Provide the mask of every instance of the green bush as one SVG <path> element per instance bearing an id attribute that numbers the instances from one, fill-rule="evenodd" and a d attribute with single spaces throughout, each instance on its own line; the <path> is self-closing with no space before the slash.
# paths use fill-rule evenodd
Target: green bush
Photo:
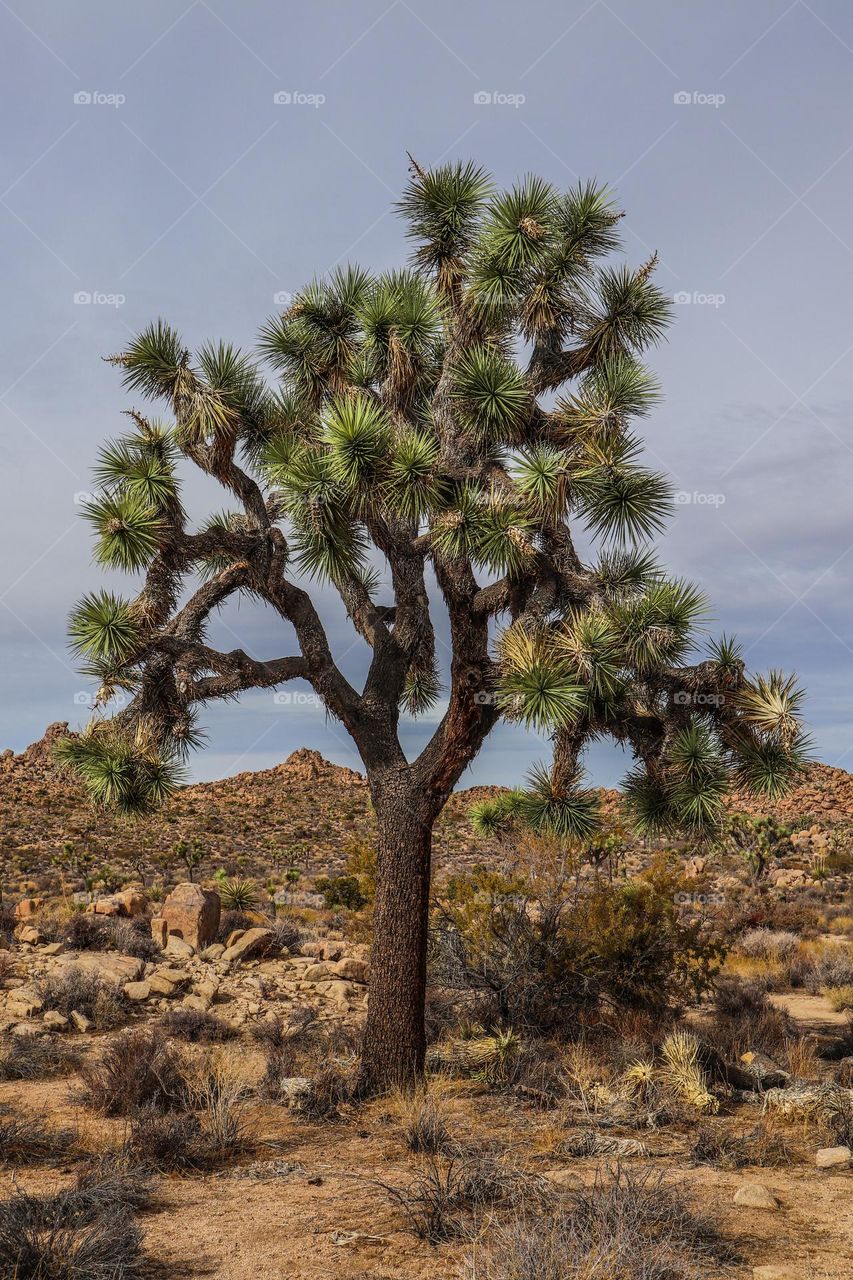
<path id="1" fill-rule="evenodd" d="M 639 1009 L 658 1015 L 682 1007 L 708 988 L 725 952 L 721 943 L 708 935 L 701 922 L 683 919 L 678 907 L 683 882 L 672 864 L 661 861 L 637 879 L 614 883 L 583 878 L 544 845 L 545 856 L 521 872 L 498 872 L 482 869 L 450 878 L 433 917 L 432 976 L 438 985 L 489 995 L 493 1017 L 507 1025 L 545 1032 L 568 1030 L 584 1010 L 608 1007 Z"/>
<path id="2" fill-rule="evenodd" d="M 323 895 L 326 906 L 331 909 L 343 907 L 353 911 L 358 911 L 368 904 L 368 897 L 362 888 L 359 878 L 355 875 L 340 875 L 332 877 L 320 876 L 315 882 L 315 890 Z"/>

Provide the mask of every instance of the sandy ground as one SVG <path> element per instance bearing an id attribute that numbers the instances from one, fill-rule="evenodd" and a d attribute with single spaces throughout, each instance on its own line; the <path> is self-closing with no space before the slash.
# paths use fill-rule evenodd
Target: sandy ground
<path id="1" fill-rule="evenodd" d="M 286 1109 L 265 1103 L 252 1106 L 249 1121 L 256 1150 L 220 1173 L 186 1176 L 168 1175 L 159 1179 L 155 1204 L 142 1216 L 147 1251 L 162 1277 L 231 1280 L 355 1280 L 358 1276 L 386 1280 L 447 1280 L 461 1274 L 461 1245 L 430 1246 L 413 1236 L 380 1182 L 403 1186 L 411 1179 L 417 1158 L 406 1153 L 387 1105 L 380 1101 L 361 1108 L 339 1122 L 316 1125 L 297 1120 Z M 751 1168 L 730 1172 L 687 1165 L 691 1134 L 662 1129 L 645 1138 L 653 1154 L 651 1164 L 684 1187 L 699 1208 L 712 1213 L 725 1236 L 734 1242 L 742 1259 L 726 1275 L 750 1280 L 754 1265 L 793 1265 L 803 1280 L 850 1280 L 853 1275 L 853 1173 L 820 1172 L 813 1166 L 814 1136 L 794 1133 L 804 1160 L 778 1169 Z M 546 1154 L 537 1138 L 548 1125 L 548 1115 L 516 1100 L 472 1091 L 448 1099 L 452 1132 L 462 1140 L 485 1139 L 498 1144 L 514 1167 L 546 1175 L 562 1170 L 566 1188 L 594 1178 L 597 1161 L 560 1159 Z M 75 1124 L 84 1145 L 94 1148 L 120 1140 L 122 1123 L 98 1120 L 68 1101 L 72 1081 L 0 1084 L 0 1102 L 44 1114 L 55 1124 Z M 836 1024 L 836 1016 L 821 998 L 798 995 L 779 998 L 806 1031 Z M 732 1207 L 734 1191 L 746 1181 L 766 1184 L 782 1204 L 778 1211 L 745 1211 Z M 18 1173 L 20 1185 L 42 1191 L 63 1181 L 69 1170 Z M 756 1123 L 755 1105 L 732 1117 L 733 1127 L 745 1133 Z"/>

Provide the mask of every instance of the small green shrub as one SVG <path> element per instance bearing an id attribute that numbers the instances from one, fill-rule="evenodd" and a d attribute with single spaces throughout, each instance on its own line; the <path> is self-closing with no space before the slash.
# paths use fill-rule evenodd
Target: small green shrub
<path id="1" fill-rule="evenodd" d="M 369 900 L 367 894 L 363 890 L 358 876 L 347 874 L 332 877 L 322 876 L 315 881 L 315 888 L 324 898 L 326 906 L 331 909 L 342 907 L 352 911 L 358 911 L 367 905 Z"/>

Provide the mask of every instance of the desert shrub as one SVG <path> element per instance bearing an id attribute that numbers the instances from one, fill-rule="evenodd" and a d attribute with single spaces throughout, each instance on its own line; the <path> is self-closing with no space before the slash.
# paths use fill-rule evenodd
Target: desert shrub
<path id="1" fill-rule="evenodd" d="M 118 919 L 111 923 L 111 935 L 116 949 L 124 954 L 147 961 L 156 961 L 161 957 L 162 949 L 152 936 L 148 919 L 143 917 L 128 920 Z"/>
<path id="2" fill-rule="evenodd" d="M 771 929 L 766 926 L 747 930 L 739 939 L 737 945 L 740 952 L 749 957 L 784 963 L 790 961 L 794 956 L 800 944 L 800 939 L 796 934 L 789 931 Z"/>
<path id="3" fill-rule="evenodd" d="M 234 1027 L 211 1014 L 202 1010 L 178 1009 L 166 1013 L 159 1024 L 166 1035 L 192 1043 L 222 1043 L 235 1037 L 237 1033 Z"/>
<path id="4" fill-rule="evenodd" d="M 323 896 L 326 905 L 329 909 L 344 908 L 357 912 L 367 905 L 369 898 L 363 888 L 359 877 L 355 875 L 345 874 L 332 877 L 324 876 L 318 877 L 315 882 L 315 890 Z"/>
<path id="5" fill-rule="evenodd" d="M 126 1018 L 127 1006 L 120 992 L 97 975 L 80 969 L 68 968 L 55 975 L 47 976 L 36 985 L 45 1009 L 54 1010 L 68 1017 L 75 1010 L 89 1018 L 98 1030 L 110 1030 L 120 1025 Z"/>
<path id="6" fill-rule="evenodd" d="M 196 1167 L 203 1158 L 200 1121 L 193 1113 L 165 1112 L 148 1105 L 131 1118 L 128 1137 L 125 1146 L 129 1159 L 145 1167 L 164 1172 Z"/>
<path id="7" fill-rule="evenodd" d="M 551 1032 L 575 1026 L 581 1011 L 606 1005 L 649 1010 L 660 1016 L 694 998 L 707 988 L 722 958 L 722 946 L 708 935 L 702 922 L 681 918 L 676 900 L 681 880 L 670 864 L 658 863 L 642 876 L 630 882 L 590 882 L 577 878 L 559 855 L 544 842 L 540 863 L 506 873 L 480 869 L 450 878 L 433 919 L 431 966 L 435 985 L 490 994 L 493 1018 L 505 1025 Z"/>
<path id="8" fill-rule="evenodd" d="M 288 1022 L 273 1018 L 256 1026 L 254 1034 L 265 1053 L 266 1065 L 260 1088 L 261 1093 L 270 1099 L 279 1100 L 284 1096 L 283 1082 L 296 1077 L 313 1077 L 325 1064 L 349 1068 L 357 1056 L 357 1045 L 354 1032 L 339 1023 L 330 1024 L 320 1020 L 316 1009 L 307 1005 L 295 1013 Z"/>
<path id="9" fill-rule="evenodd" d="M 303 931 L 290 919 L 278 917 L 270 926 L 273 936 L 273 949 L 278 950 L 285 950 L 293 951 L 299 946 L 303 939 Z"/>
<path id="10" fill-rule="evenodd" d="M 420 1238 L 435 1244 L 448 1241 L 468 1233 L 475 1217 L 497 1202 L 515 1200 L 520 1189 L 519 1180 L 507 1172 L 490 1152 L 474 1151 L 460 1152 L 449 1159 L 428 1153 L 410 1183 L 403 1188 L 380 1183 L 392 1200 L 402 1209 L 411 1230 Z"/>
<path id="11" fill-rule="evenodd" d="M 790 1017 L 771 1003 L 765 990 L 753 983 L 745 983 L 732 978 L 719 980 L 715 989 L 713 1044 L 730 1061 L 749 1050 L 758 1050 L 770 1056 L 783 1052 L 788 1042 L 796 1037 L 796 1027 Z"/>
<path id="12" fill-rule="evenodd" d="M 233 1155 L 245 1146 L 244 1124 L 245 1120 L 245 1104 L 249 1092 L 246 1081 L 236 1058 L 227 1056 L 223 1051 L 213 1051 L 200 1063 L 196 1063 L 187 1078 L 188 1104 L 201 1114 L 207 1154 L 215 1158 Z"/>
<path id="13" fill-rule="evenodd" d="M 12 942 L 14 935 L 14 931 L 18 922 L 15 917 L 13 910 L 5 905 L 0 905 L 0 941 L 4 941 L 7 945 Z"/>
<path id="14" fill-rule="evenodd" d="M 452 1143 L 445 1113 L 435 1093 L 422 1086 L 411 1090 L 395 1090 L 388 1099 L 389 1108 L 399 1122 L 406 1148 L 414 1154 L 436 1154 L 449 1153 Z"/>
<path id="15" fill-rule="evenodd" d="M 0 1046 L 0 1081 L 27 1080 L 41 1079 L 68 1073 L 76 1069 L 80 1060 L 80 1053 L 76 1048 L 49 1036 L 27 1035 L 6 1038 Z"/>
<path id="16" fill-rule="evenodd" d="M 842 943 L 833 943 L 828 945 L 814 958 L 809 985 L 814 991 L 821 992 L 825 988 L 838 988 L 853 985 L 853 947 Z"/>
<path id="17" fill-rule="evenodd" d="M 61 939 L 70 949 L 102 951 L 108 949 L 112 943 L 112 934 L 107 922 L 107 917 L 83 912 L 75 912 L 61 927 Z"/>
<path id="18" fill-rule="evenodd" d="M 803 939 L 814 938 L 820 931 L 820 915 L 816 906 L 804 900 L 802 892 L 792 899 L 783 898 L 773 891 L 759 886 L 753 888 L 738 901 L 728 915 L 726 923 L 730 936 L 734 939 L 751 929 L 761 928 L 792 933 Z"/>
<path id="19" fill-rule="evenodd" d="M 180 1109 L 186 1104 L 187 1092 L 184 1062 L 160 1031 L 130 1030 L 115 1037 L 107 1046 L 97 1061 L 86 1063 L 81 1071 L 83 1100 L 95 1110 L 107 1116 L 129 1115 L 141 1107 L 155 1107 L 163 1111 Z"/>
<path id="20" fill-rule="evenodd" d="M 680 1192 L 651 1171 L 632 1173 L 618 1166 L 614 1176 L 599 1174 L 592 1186 L 578 1189 L 546 1216 L 528 1211 L 505 1223 L 494 1223 L 490 1231 L 479 1237 L 466 1259 L 465 1276 L 479 1280 L 560 1280 L 570 1277 L 586 1280 L 599 1277 L 623 1280 L 708 1280 L 709 1268 L 731 1259 L 731 1250 L 721 1239 L 712 1220 L 696 1213 Z"/>
<path id="21" fill-rule="evenodd" d="M 339 1115 L 341 1105 L 354 1100 L 358 1091 L 358 1081 L 356 1071 L 333 1061 L 323 1065 L 311 1076 L 309 1086 L 300 1099 L 299 1113 L 307 1119 L 316 1122 L 335 1120 Z"/>
<path id="22" fill-rule="evenodd" d="M 142 1232 L 133 1220 L 131 1206 L 147 1199 L 147 1181 L 109 1173 L 102 1181 L 87 1171 L 72 1189 L 44 1197 L 29 1195 L 16 1186 L 10 1198 L 0 1203 L 0 1275 L 18 1280 L 141 1280 L 151 1272 L 142 1252 Z"/>
<path id="23" fill-rule="evenodd" d="M 22 1116 L 0 1112 L 0 1162 L 6 1165 L 25 1165 L 47 1163 L 57 1163 L 66 1159 L 73 1146 L 73 1133 L 66 1129 L 55 1130 L 47 1127 L 40 1118 L 26 1115 Z"/>
<path id="24" fill-rule="evenodd" d="M 853 1010 L 853 983 L 848 985 L 837 987 L 826 987 L 825 993 L 834 1011 L 841 1012 L 848 1010 Z"/>
<path id="25" fill-rule="evenodd" d="M 794 1156 L 789 1142 L 769 1125 L 761 1123 L 748 1135 L 736 1135 L 728 1132 L 724 1125 L 714 1125 L 706 1123 L 700 1127 L 693 1142 L 690 1153 L 691 1164 L 706 1165 L 731 1170 L 749 1166 L 764 1167 L 782 1167 L 791 1163 Z"/>

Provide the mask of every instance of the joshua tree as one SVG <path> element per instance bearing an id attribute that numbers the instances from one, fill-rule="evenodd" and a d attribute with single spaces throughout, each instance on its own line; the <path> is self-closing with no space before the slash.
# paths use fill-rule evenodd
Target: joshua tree
<path id="1" fill-rule="evenodd" d="M 378 873 L 364 1070 L 373 1082 L 410 1078 L 422 1064 L 431 831 L 454 786 L 501 718 L 550 734 L 554 757 L 505 802 L 477 812 L 481 828 L 520 818 L 565 837 L 585 836 L 596 827 L 595 796 L 580 785 L 583 744 L 604 733 L 631 748 L 637 762 L 624 787 L 636 821 L 644 831 L 682 824 L 699 833 L 717 824 L 729 779 L 768 797 L 789 786 L 804 757 L 797 689 L 778 674 L 750 681 L 735 643 L 722 639 L 698 665 L 686 664 L 705 605 L 697 588 L 664 575 L 646 545 L 669 515 L 668 480 L 638 465 L 639 441 L 630 423 L 650 411 L 658 390 L 637 356 L 664 335 L 670 306 L 652 280 L 655 258 L 636 269 L 599 263 L 618 247 L 619 212 L 605 191 L 591 182 L 562 194 L 534 176 L 503 193 L 471 162 L 425 171 L 414 162 L 400 208 L 415 246 L 412 266 L 375 277 L 355 266 L 310 284 L 260 330 L 259 354 L 282 379 L 272 391 L 254 360 L 227 345 L 206 345 L 192 357 L 174 328 L 158 320 L 113 358 L 129 391 L 167 406 L 165 425 L 131 410 L 131 432 L 104 448 L 97 468 L 100 491 L 87 510 L 100 564 L 145 575 L 135 599 L 101 591 L 85 596 L 70 618 L 71 641 L 101 682 L 100 707 L 120 688 L 133 694 L 128 706 L 64 742 L 60 757 L 80 771 L 97 803 L 135 812 L 167 798 L 180 781 L 180 759 L 199 742 L 196 708 L 249 690 L 305 680 L 352 737 L 366 770 L 378 826 Z M 205 633 L 212 612 L 241 593 L 268 604 L 284 625 L 278 655 L 261 658 L 211 647 Z M 336 663 L 315 602 L 322 583 L 335 588 L 371 659 L 363 688 L 355 688 Z M 180 471 L 190 463 L 222 484 L 232 508 L 191 529 L 181 503 Z M 401 714 L 416 716 L 445 699 L 441 721 L 417 759 L 407 760 L 397 733 Z M 449 671 L 436 660 L 437 632 L 449 643 Z M 580 558 L 578 529 L 595 550 Z"/>

